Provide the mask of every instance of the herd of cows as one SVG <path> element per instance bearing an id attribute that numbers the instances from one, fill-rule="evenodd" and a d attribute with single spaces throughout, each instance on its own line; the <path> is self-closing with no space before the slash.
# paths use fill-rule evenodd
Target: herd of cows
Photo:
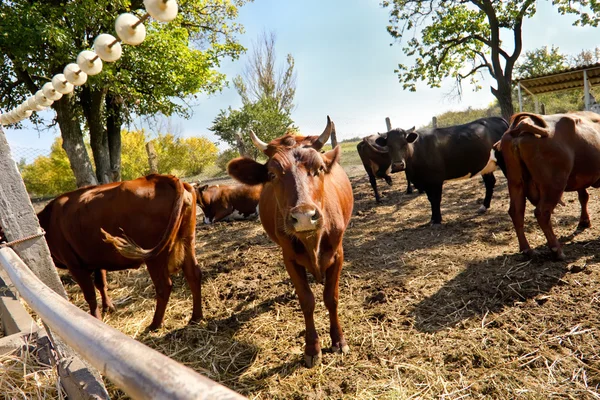
<path id="1" fill-rule="evenodd" d="M 353 194 L 349 179 L 339 162 L 340 146 L 328 151 L 322 150 L 335 126 L 328 116 L 326 128 L 320 136 L 287 135 L 265 143 L 250 131 L 252 142 L 268 159 L 264 164 L 245 158 L 233 159 L 228 166 L 229 175 L 244 185 L 233 186 L 193 186 L 172 176 L 151 175 L 133 180 L 77 189 L 53 199 L 38 215 L 56 267 L 68 269 L 81 288 L 93 316 L 102 318 L 94 287 L 100 291 L 103 311 L 114 307 L 107 293 L 106 272 L 139 267 L 145 263 L 156 289 L 156 310 L 149 329 L 158 329 L 162 324 L 172 286 L 171 275 L 182 269 L 193 296 L 192 323 L 202 319 L 201 292 L 201 271 L 195 257 L 196 205 L 202 207 L 205 223 L 218 222 L 234 214 L 249 216 L 257 213 L 268 236 L 281 248 L 284 264 L 294 286 L 305 320 L 305 362 L 309 368 L 321 362 L 321 347 L 314 320 L 315 298 L 308 283 L 307 272 L 324 285 L 324 302 L 329 312 L 332 351 L 345 353 L 349 351 L 338 316 L 339 279 L 344 259 L 342 240 L 352 214 Z M 509 214 L 513 221 L 521 252 L 531 256 L 532 251 L 524 234 L 524 217 L 526 198 L 535 206 L 535 216 L 555 257 L 563 260 L 564 254 L 552 228 L 550 216 L 565 191 L 577 191 L 581 205 L 580 230 L 590 226 L 587 187 L 600 187 L 600 115 L 590 112 L 574 112 L 546 116 L 527 113 L 514 114 L 509 124 L 500 117 L 484 118 L 462 125 L 447 128 L 395 130 L 364 138 L 357 148 L 372 185 L 376 201 L 380 201 L 376 178 L 382 178 L 391 183 L 390 173 L 405 171 L 409 184 L 427 195 L 431 205 L 431 224 L 441 224 L 442 218 L 440 208 L 443 182 L 482 175 L 486 191 L 481 213 L 489 208 L 495 183 L 494 170 L 499 166 L 507 179 L 510 199 Z"/>

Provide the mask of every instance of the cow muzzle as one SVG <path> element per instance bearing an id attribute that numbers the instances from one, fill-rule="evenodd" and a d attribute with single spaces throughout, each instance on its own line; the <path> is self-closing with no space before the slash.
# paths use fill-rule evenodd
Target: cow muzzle
<path id="1" fill-rule="evenodd" d="M 289 221 L 295 232 L 306 232 L 313 231 L 317 229 L 321 220 L 321 215 L 317 208 L 313 206 L 309 205 L 301 205 L 291 209 L 289 215 Z"/>
<path id="2" fill-rule="evenodd" d="M 399 161 L 401 162 L 393 163 L 392 164 L 391 172 L 394 173 L 403 171 L 407 168 L 406 167 L 405 161 Z"/>

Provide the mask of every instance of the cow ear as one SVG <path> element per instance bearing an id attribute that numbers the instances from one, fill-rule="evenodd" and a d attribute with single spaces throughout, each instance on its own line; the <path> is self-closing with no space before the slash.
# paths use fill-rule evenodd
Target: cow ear
<path id="1" fill-rule="evenodd" d="M 375 143 L 379 145 L 384 147 L 387 146 L 387 137 L 379 136 L 375 141 Z"/>
<path id="2" fill-rule="evenodd" d="M 197 188 L 199 189 L 197 189 L 199 193 L 202 192 L 208 188 L 208 185 L 204 185 L 200 187 Z"/>
<path id="3" fill-rule="evenodd" d="M 408 143 L 412 143 L 416 141 L 419 136 L 417 132 L 411 131 L 406 137 L 406 139 Z M 414 131 L 414 128 L 413 129 Z"/>
<path id="4" fill-rule="evenodd" d="M 338 145 L 333 149 L 322 154 L 323 160 L 325 164 L 326 171 L 329 172 L 334 164 L 339 162 L 341 155 L 341 147 Z"/>
<path id="5" fill-rule="evenodd" d="M 413 126 L 413 127 L 407 130 L 406 133 L 408 133 L 406 134 L 411 133 L 415 131 L 415 126 Z"/>
<path id="6" fill-rule="evenodd" d="M 268 180 L 268 170 L 266 166 L 248 158 L 241 157 L 230 161 L 226 168 L 229 175 L 241 183 L 249 185 L 254 185 L 266 183 Z"/>

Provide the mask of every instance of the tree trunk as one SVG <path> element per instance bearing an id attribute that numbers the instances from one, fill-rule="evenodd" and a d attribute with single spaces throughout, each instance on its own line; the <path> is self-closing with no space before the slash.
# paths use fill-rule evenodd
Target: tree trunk
<path id="1" fill-rule="evenodd" d="M 502 115 L 508 122 L 510 119 L 514 113 L 514 110 L 512 100 L 511 85 L 509 83 L 498 81 L 498 89 L 492 88 L 492 93 L 497 99 L 501 110 Z"/>
<path id="2" fill-rule="evenodd" d="M 71 168 L 76 179 L 76 183 L 78 187 L 96 185 L 97 181 L 94 175 L 92 165 L 90 160 L 84 143 L 80 125 L 73 111 L 73 94 L 63 96 L 61 100 L 54 102 L 53 107 L 57 114 L 57 121 L 60 128 L 63 141 L 62 146 L 68 156 Z"/>
<path id="3" fill-rule="evenodd" d="M 122 105 L 122 99 L 114 96 L 109 92 L 106 97 L 107 123 L 107 130 L 110 164 L 111 175 L 110 177 L 113 182 L 121 181 L 121 129 L 123 120 L 121 103 Z"/>
<path id="4" fill-rule="evenodd" d="M 238 129 L 235 133 L 237 147 L 239 153 L 241 157 L 249 157 L 249 156 L 242 138 L 242 133 L 240 129 Z"/>
<path id="5" fill-rule="evenodd" d="M 148 141 L 146 145 L 146 150 L 148 155 L 148 159 L 150 171 L 151 174 L 157 174 L 158 172 L 158 157 L 152 141 Z"/>
<path id="6" fill-rule="evenodd" d="M 83 112 L 86 119 L 90 135 L 90 142 L 94 159 L 96 171 L 96 176 L 99 184 L 111 183 L 110 155 L 108 141 L 108 136 L 103 121 L 103 108 L 105 95 L 103 91 L 91 90 L 85 85 L 82 89 L 81 97 Z"/>

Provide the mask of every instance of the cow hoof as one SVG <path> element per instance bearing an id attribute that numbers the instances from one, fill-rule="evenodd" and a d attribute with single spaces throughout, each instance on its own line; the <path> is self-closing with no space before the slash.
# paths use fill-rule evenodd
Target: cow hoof
<path id="1" fill-rule="evenodd" d="M 322 353 L 320 350 L 317 355 L 310 356 L 312 355 L 306 355 L 306 353 L 304 357 L 306 366 L 309 368 L 320 365 L 322 360 Z"/>
<path id="2" fill-rule="evenodd" d="M 565 256 L 563 251 L 559 248 L 552 248 L 551 251 L 552 249 L 553 258 L 558 261 L 563 261 L 565 260 Z"/>
<path id="3" fill-rule="evenodd" d="M 116 310 L 115 306 L 111 303 L 104 305 L 103 308 L 103 312 L 105 313 L 109 312 L 112 313 L 116 312 Z"/>
<path id="4" fill-rule="evenodd" d="M 336 353 L 347 354 L 350 352 L 350 347 L 346 344 L 345 344 L 341 346 L 341 349 L 339 346 L 333 345 L 331 348 L 332 353 Z"/>
<path id="5" fill-rule="evenodd" d="M 154 332 L 158 330 L 161 326 L 160 324 L 154 324 L 154 323 L 150 325 L 145 329 L 145 332 Z"/>
<path id="6" fill-rule="evenodd" d="M 481 206 L 480 207 L 477 212 L 480 214 L 482 214 L 486 213 L 486 212 L 488 208 L 487 208 L 483 205 Z"/>
<path id="7" fill-rule="evenodd" d="M 436 229 L 442 228 L 441 227 L 441 222 L 434 222 L 432 219 L 430 222 L 430 227 Z"/>
<path id="8" fill-rule="evenodd" d="M 588 219 L 587 221 L 580 221 L 577 227 L 576 231 L 583 231 L 586 229 L 591 227 L 591 223 Z"/>
<path id="9" fill-rule="evenodd" d="M 529 259 L 533 258 L 534 254 L 534 252 L 530 247 L 529 249 L 525 249 L 520 252 L 522 255 Z"/>

